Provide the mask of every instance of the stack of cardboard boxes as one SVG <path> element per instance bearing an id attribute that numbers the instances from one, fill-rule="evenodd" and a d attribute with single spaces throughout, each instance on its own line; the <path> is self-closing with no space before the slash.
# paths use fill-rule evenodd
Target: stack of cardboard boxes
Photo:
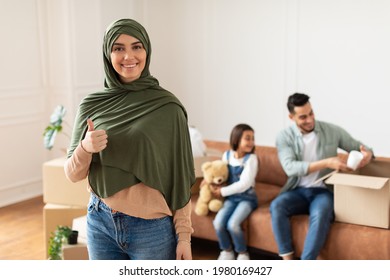
<path id="1" fill-rule="evenodd" d="M 65 176 L 64 169 L 65 157 L 43 163 L 43 198 L 45 205 L 43 210 L 44 228 L 44 245 L 47 259 L 48 257 L 48 246 L 50 237 L 59 225 L 72 227 L 74 229 L 79 231 L 78 245 L 67 245 L 63 246 L 63 259 L 88 259 L 88 254 L 86 246 L 86 240 L 84 228 L 86 223 L 84 218 L 87 212 L 87 207 L 89 199 L 89 193 L 87 190 L 87 181 L 85 180 L 75 183 L 70 182 Z"/>

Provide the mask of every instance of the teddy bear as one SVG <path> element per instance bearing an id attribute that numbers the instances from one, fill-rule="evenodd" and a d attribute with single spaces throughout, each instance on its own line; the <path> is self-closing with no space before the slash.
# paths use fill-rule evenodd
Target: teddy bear
<path id="1" fill-rule="evenodd" d="M 204 181 L 200 187 L 199 196 L 194 210 L 197 215 L 202 216 L 206 216 L 210 211 L 214 212 L 218 212 L 221 208 L 223 204 L 223 200 L 219 198 L 214 197 L 211 191 L 211 188 L 216 187 L 210 184 L 220 185 L 226 182 L 228 178 L 228 167 L 227 162 L 220 160 L 215 160 L 213 161 L 209 161 L 202 164 L 201 168 L 203 175 Z"/>

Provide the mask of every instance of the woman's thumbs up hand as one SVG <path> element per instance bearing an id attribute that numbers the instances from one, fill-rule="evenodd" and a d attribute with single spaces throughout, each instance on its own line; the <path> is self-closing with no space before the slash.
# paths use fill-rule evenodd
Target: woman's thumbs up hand
<path id="1" fill-rule="evenodd" d="M 94 126 L 93 122 L 89 117 L 87 120 L 88 131 L 94 131 Z"/>
<path id="2" fill-rule="evenodd" d="M 96 153 L 101 151 L 107 147 L 108 140 L 107 139 L 107 135 L 105 130 L 95 130 L 93 121 L 89 118 L 88 117 L 87 122 L 88 129 L 84 139 L 81 141 L 81 145 L 84 150 L 89 153 Z"/>

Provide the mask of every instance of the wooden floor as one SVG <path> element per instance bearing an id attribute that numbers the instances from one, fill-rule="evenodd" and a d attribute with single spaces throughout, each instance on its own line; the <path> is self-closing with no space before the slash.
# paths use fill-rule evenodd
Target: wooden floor
<path id="1" fill-rule="evenodd" d="M 43 209 L 44 205 L 42 196 L 12 205 L 0 208 L 0 260 L 41 260 L 45 259 L 44 244 L 43 217 Z M 193 238 L 192 243 L 193 260 L 214 260 L 218 257 L 219 251 L 217 242 L 209 241 Z M 263 259 L 268 257 L 250 252 L 252 259 Z"/>
<path id="2" fill-rule="evenodd" d="M 20 203 L 0 208 L 0 260 L 39 260 L 44 259 L 45 254 L 44 249 L 43 218 L 43 207 L 44 205 L 42 197 L 38 197 Z"/>

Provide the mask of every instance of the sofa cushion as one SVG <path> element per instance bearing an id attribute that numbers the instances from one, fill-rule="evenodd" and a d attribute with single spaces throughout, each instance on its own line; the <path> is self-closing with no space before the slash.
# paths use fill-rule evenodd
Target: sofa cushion
<path id="1" fill-rule="evenodd" d="M 365 260 L 390 260 L 390 230 L 386 229 L 351 224 L 336 222 L 332 226 L 329 235 L 320 255 L 320 258 L 325 259 L 331 259 L 335 260 L 342 259 Z"/>
<path id="2" fill-rule="evenodd" d="M 271 217 L 269 209 L 269 204 L 261 204 L 248 218 L 248 246 L 254 248 L 259 249 L 270 252 L 275 253 L 277 252 L 277 245 L 273 236 L 272 230 Z"/>
<path id="3" fill-rule="evenodd" d="M 257 182 L 255 188 L 258 200 L 258 205 L 269 204 L 280 192 L 280 186 L 279 186 L 272 184 Z"/>
<path id="4" fill-rule="evenodd" d="M 356 260 L 386 260 L 390 259 L 390 230 L 385 229 L 344 223 L 334 222 L 331 228 L 326 242 L 319 255 L 318 259 L 339 260 L 349 259 Z M 248 246 L 277 254 L 277 247 L 272 230 L 271 217 L 268 206 L 265 205 L 255 210 L 248 219 Z M 295 255 L 299 257 L 302 253 L 309 225 L 308 215 L 299 215 L 291 217 L 291 221 L 293 244 Z"/>

